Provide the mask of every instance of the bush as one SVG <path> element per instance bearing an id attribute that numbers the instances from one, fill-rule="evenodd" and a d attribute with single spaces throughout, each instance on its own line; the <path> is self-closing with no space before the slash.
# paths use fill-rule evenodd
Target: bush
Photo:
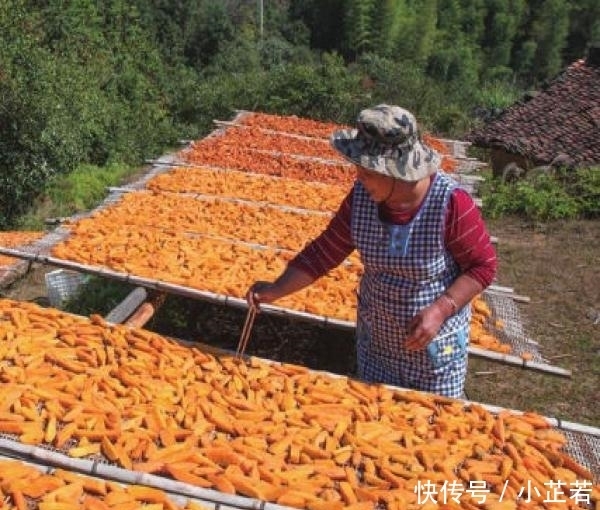
<path id="1" fill-rule="evenodd" d="M 600 218 L 600 167 L 595 167 L 591 168 L 586 168 L 578 169 L 572 176 L 565 172 L 562 178 L 567 191 L 577 202 L 580 215 L 585 218 Z"/>
<path id="2" fill-rule="evenodd" d="M 92 275 L 87 278 L 83 285 L 79 288 L 76 296 L 65 304 L 65 310 L 70 313 L 86 316 L 93 314 L 106 315 L 114 308 L 121 303 L 130 292 L 135 288 L 133 285 L 123 282 Z"/>
<path id="3" fill-rule="evenodd" d="M 504 182 L 499 178 L 493 178 L 489 176 L 480 188 L 483 202 L 483 212 L 487 217 L 494 218 L 512 214 L 538 221 L 584 218 L 600 218 L 600 171 L 596 168 L 570 170 L 561 169 L 551 174 L 540 174 L 533 177 L 510 183 Z"/>
<path id="4" fill-rule="evenodd" d="M 172 69 L 168 68 L 148 37 L 138 28 L 134 9 L 120 9 L 126 5 L 117 3 L 105 12 L 93 3 L 62 9 L 52 3 L 33 10 L 20 0 L 11 0 L 0 8 L 0 94 L 3 100 L 0 115 L 0 194 L 3 198 L 0 208 L 0 227 L 9 228 L 44 189 L 47 180 L 54 176 L 68 174 L 83 164 L 102 166 L 118 161 L 138 166 L 147 157 L 160 154 L 180 136 L 176 129 L 180 119 L 171 114 L 178 97 L 178 86 L 166 86 L 173 78 Z M 107 20 L 120 29 L 107 30 Z"/>

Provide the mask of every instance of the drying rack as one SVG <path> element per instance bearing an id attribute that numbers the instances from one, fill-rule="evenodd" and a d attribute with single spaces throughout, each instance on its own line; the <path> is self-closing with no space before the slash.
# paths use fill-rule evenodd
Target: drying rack
<path id="1" fill-rule="evenodd" d="M 68 237 L 70 231 L 62 226 L 42 239 L 28 246 L 16 248 L 0 248 L 0 253 L 38 263 L 111 279 L 163 293 L 174 294 L 182 297 L 207 301 L 217 304 L 246 309 L 248 305 L 245 299 L 194 288 L 159 280 L 117 271 L 107 267 L 93 266 L 54 257 L 49 254 L 52 247 Z M 571 375 L 570 371 L 546 362 L 539 351 L 537 344 L 526 335 L 517 305 L 511 294 L 484 292 L 483 297 L 490 304 L 495 319 L 499 319 L 505 326 L 500 330 L 491 325 L 493 332 L 512 346 L 514 354 L 503 354 L 471 346 L 467 349 L 471 355 L 529 369 L 567 377 Z M 354 330 L 356 325 L 354 321 L 346 321 L 327 316 L 314 314 L 274 305 L 262 305 L 263 312 L 287 318 L 301 320 L 325 326 L 346 330 Z M 526 352 L 531 354 L 531 359 L 525 359 L 520 355 Z"/>
<path id="2" fill-rule="evenodd" d="M 113 481 L 125 485 L 143 485 L 164 491 L 174 502 L 183 506 L 190 500 L 204 505 L 211 510 L 295 510 L 288 507 L 238 495 L 226 494 L 216 490 L 203 488 L 156 475 L 124 469 L 103 458 L 89 459 L 71 457 L 50 447 L 33 446 L 20 443 L 15 438 L 2 434 L 0 438 L 0 459 L 17 459 L 34 465 L 43 472 L 51 473 L 56 467 L 94 478 Z M 570 422 L 561 422 L 548 418 L 550 422 L 554 421 L 557 429 L 564 433 L 568 441 L 565 451 L 581 464 L 589 469 L 595 478 L 594 483 L 600 481 L 600 429 Z M 491 412 L 498 412 L 503 409 L 482 405 Z"/>
<path id="3" fill-rule="evenodd" d="M 95 454 L 85 458 L 74 458 L 66 455 L 67 447 L 59 449 L 49 445 L 30 445 L 21 443 L 15 435 L 3 433 L 0 437 L 0 458 L 18 459 L 35 465 L 46 472 L 50 472 L 57 467 L 93 477 L 117 482 L 121 484 L 142 485 L 162 490 L 179 505 L 191 500 L 205 505 L 212 510 L 293 510 L 288 507 L 243 496 L 226 494 L 214 489 L 207 489 L 161 476 L 123 468 L 110 461 L 102 454 Z M 567 440 L 563 450 L 579 463 L 590 471 L 593 476 L 593 483 L 600 483 L 600 428 L 544 416 L 545 421 L 552 427 L 563 433 Z M 231 357 L 233 352 L 198 342 L 192 342 L 175 338 L 164 337 L 184 347 L 191 347 L 213 355 Z M 465 407 L 475 403 L 494 415 L 507 411 L 516 414 L 523 414 L 519 411 L 468 400 L 462 400 Z M 331 379 L 347 379 L 347 376 L 329 372 L 306 369 L 306 373 L 324 376 Z M 254 358 L 262 363 L 274 367 L 286 365 L 285 363 L 261 358 Z M 395 392 L 404 392 L 411 391 L 389 385 L 383 385 Z M 107 326 L 115 324 L 107 321 Z"/>
<path id="4" fill-rule="evenodd" d="M 0 248 L 0 253 L 25 260 L 115 280 L 157 291 L 239 308 L 247 308 L 246 301 L 238 297 L 220 294 L 206 290 L 188 287 L 170 282 L 117 271 L 109 267 L 88 265 L 51 256 L 50 252 L 53 246 L 68 238 L 70 231 L 62 225 L 40 240 L 29 245 L 16 248 Z M 493 310 L 494 318 L 505 324 L 503 329 L 494 328 L 491 320 L 488 327 L 512 347 L 512 354 L 504 354 L 471 346 L 468 351 L 471 355 L 525 368 L 567 377 L 571 375 L 570 371 L 554 365 L 545 360 L 539 351 L 537 343 L 527 336 L 522 325 L 522 321 L 513 293 L 488 290 L 483 292 L 483 297 Z M 177 154 L 168 154 L 152 161 L 149 169 L 136 181 L 126 186 L 110 188 L 107 198 L 95 209 L 75 216 L 71 219 L 80 219 L 118 203 L 125 193 L 144 191 L 150 179 L 176 168 L 187 168 L 191 173 L 197 167 L 213 169 L 226 173 L 229 169 L 202 165 L 190 165 L 181 160 Z M 263 305 L 265 313 L 311 322 L 329 327 L 351 330 L 355 329 L 355 322 L 342 320 L 274 305 Z M 263 202 L 245 201 L 235 197 L 218 197 L 193 193 L 179 193 L 202 200 L 227 200 L 239 203 L 251 203 L 264 206 Z M 331 214 L 321 211 L 312 211 L 279 205 L 267 204 L 280 210 L 322 215 Z M 453 157 L 468 159 L 464 156 L 465 144 L 447 141 L 459 155 Z M 239 111 L 233 121 L 227 124 L 242 125 L 243 118 L 251 112 Z M 208 137 L 218 137 L 224 134 L 224 123 Z M 477 180 L 477 176 L 459 175 L 471 184 Z M 249 242 L 245 244 L 255 249 L 263 249 L 267 246 Z M 243 241 L 222 238 L 225 242 L 238 243 Z"/>
<path id="5" fill-rule="evenodd" d="M 94 455 L 89 458 L 74 458 L 67 455 L 64 449 L 60 450 L 48 445 L 37 446 L 20 443 L 17 437 L 10 434 L 0 434 L 0 458 L 18 459 L 37 466 L 45 472 L 50 473 L 57 467 L 92 477 L 128 485 L 143 485 L 164 491 L 175 502 L 182 505 L 191 500 L 202 504 L 211 510 L 294 510 L 288 507 L 243 496 L 226 494 L 217 490 L 203 488 L 161 476 L 122 468 L 110 461 L 101 454 Z M 549 424 L 564 434 L 568 441 L 563 450 L 592 473 L 594 483 L 600 483 L 600 428 L 585 425 L 549 417 L 543 417 Z M 215 355 L 232 355 L 229 351 L 202 344 L 176 339 L 170 339 L 186 346 L 192 346 Z M 465 407 L 471 404 L 479 405 L 494 415 L 504 411 L 520 414 L 520 411 L 464 400 Z M 320 374 L 334 379 L 346 377 L 341 375 L 328 372 L 309 370 L 309 373 Z M 273 360 L 257 358 L 263 363 L 270 365 L 282 364 Z M 408 391 L 394 386 L 385 386 L 395 391 Z"/>
<path id="6" fill-rule="evenodd" d="M 213 490 L 201 488 L 155 475 L 131 471 L 116 466 L 104 461 L 81 459 L 75 459 L 49 449 L 24 445 L 10 438 L 0 436 L 0 462 L 8 460 L 18 460 L 27 465 L 34 467 L 43 474 L 51 475 L 57 469 L 63 469 L 99 481 L 109 481 L 118 483 L 122 487 L 126 488 L 133 485 L 142 485 L 163 491 L 172 503 L 176 504 L 183 508 L 191 502 L 201 505 L 208 510 L 297 510 L 289 507 L 236 495 L 227 494 Z M 30 498 L 26 498 L 31 508 L 35 508 L 36 502 Z"/>

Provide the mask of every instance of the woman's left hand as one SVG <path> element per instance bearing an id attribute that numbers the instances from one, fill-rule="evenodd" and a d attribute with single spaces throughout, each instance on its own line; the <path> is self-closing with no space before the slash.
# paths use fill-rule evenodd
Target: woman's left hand
<path id="1" fill-rule="evenodd" d="M 418 312 L 413 318 L 409 324 L 409 334 L 405 343 L 406 348 L 413 350 L 418 350 L 425 349 L 437 334 L 446 318 L 445 311 L 435 302 Z"/>

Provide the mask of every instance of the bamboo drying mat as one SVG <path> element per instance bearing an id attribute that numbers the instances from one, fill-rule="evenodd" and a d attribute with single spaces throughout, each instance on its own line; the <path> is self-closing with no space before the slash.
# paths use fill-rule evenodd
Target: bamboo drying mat
<path id="1" fill-rule="evenodd" d="M 184 504 L 182 497 L 207 505 L 210 510 L 242 509 L 283 510 L 289 508 L 283 506 L 237 495 L 225 494 L 216 490 L 202 488 L 160 476 L 121 468 L 101 454 L 92 455 L 87 458 L 71 458 L 65 452 L 74 444 L 69 443 L 60 449 L 47 445 L 34 446 L 20 443 L 17 436 L 9 434 L 0 434 L 0 461 L 2 456 L 42 464 L 42 468 L 50 472 L 52 468 L 62 468 L 107 480 L 111 480 L 124 484 L 144 485 L 165 491 L 178 504 Z M 563 450 L 593 474 L 593 483 L 600 483 L 600 428 L 557 419 L 550 417 L 545 417 L 549 424 L 564 434 L 568 440 Z M 231 356 L 231 352 L 200 343 L 176 339 L 171 339 L 183 345 L 194 347 L 217 356 L 222 355 Z M 508 409 L 466 400 L 465 405 L 474 403 L 480 405 L 494 415 L 506 410 L 518 414 L 519 410 Z M 321 374 L 333 378 L 345 377 L 338 374 L 321 371 L 308 370 L 308 372 Z M 259 358 L 262 363 L 279 366 L 280 362 Z M 386 386 L 395 391 L 407 391 L 401 388 Z"/>
<path id="2" fill-rule="evenodd" d="M 459 140 L 440 138 L 434 137 L 440 142 L 444 144 L 450 157 L 455 161 L 457 165 L 455 173 L 465 175 L 470 174 L 488 165 L 476 158 L 468 157 L 466 152 L 471 143 Z M 218 120 L 212 121 L 219 127 L 215 131 L 218 135 L 224 129 L 230 126 L 234 127 L 256 129 L 269 133 L 301 138 L 313 138 L 322 139 L 327 137 L 319 135 L 309 135 L 282 131 L 246 124 L 247 120 L 258 112 L 248 110 L 235 110 L 235 116 L 229 121 Z M 346 126 L 338 126 L 341 128 Z"/>
<path id="3" fill-rule="evenodd" d="M 286 508 L 277 505 L 269 504 L 250 498 L 228 495 L 212 489 L 205 489 L 163 477 L 121 468 L 99 453 L 83 458 L 71 458 L 66 453 L 69 448 L 77 444 L 72 441 L 59 448 L 45 445 L 37 446 L 20 443 L 16 435 L 2 434 L 0 438 L 0 454 L 29 461 L 75 471 L 93 476 L 128 484 L 145 485 L 166 491 L 170 494 L 211 502 L 221 506 L 210 507 L 216 509 L 269 509 L 273 510 Z M 557 429 L 565 435 L 567 441 L 564 451 L 589 470 L 595 483 L 600 482 L 600 429 L 580 424 L 544 417 L 549 425 Z M 184 347 L 190 347 L 217 356 L 231 356 L 230 352 L 200 343 L 171 338 L 166 338 Z M 464 400 L 465 408 L 471 404 L 478 404 L 495 416 L 506 409 L 519 415 L 520 411 L 501 408 Z M 306 372 L 332 379 L 348 379 L 344 376 L 323 371 L 307 370 Z M 287 364 L 265 359 L 258 359 L 264 364 L 276 367 Z M 407 390 L 392 386 L 386 386 L 394 392 L 403 392 Z"/>
<path id="4" fill-rule="evenodd" d="M 122 272 L 118 272 L 106 267 L 86 265 L 50 256 L 49 251 L 53 245 L 68 236 L 68 231 L 59 232 L 58 230 L 27 250 L 21 250 L 0 248 L 0 253 L 41 263 L 124 282 L 158 291 L 240 308 L 248 308 L 245 299 L 193 288 Z M 495 329 L 495 334 L 499 335 L 513 347 L 515 354 L 503 354 L 475 347 L 469 346 L 469 353 L 475 356 L 562 376 L 570 376 L 571 372 L 548 363 L 539 352 L 537 344 L 525 335 L 515 302 L 510 295 L 504 296 L 494 295 L 484 292 L 483 296 L 490 303 L 493 317 L 502 321 L 504 325 L 504 329 Z M 342 329 L 355 329 L 355 323 L 326 316 L 318 315 L 273 305 L 263 305 L 262 308 L 266 313 Z M 531 359 L 525 359 L 520 356 L 523 352 L 531 353 Z"/>
<path id="5" fill-rule="evenodd" d="M 116 482 L 124 486 L 131 485 L 143 485 L 164 491 L 171 501 L 183 507 L 190 501 L 204 505 L 209 510 L 294 510 L 287 507 L 242 496 L 226 494 L 216 490 L 202 488 L 156 475 L 129 470 L 119 467 L 100 455 L 87 459 L 69 457 L 62 451 L 46 446 L 25 445 L 19 442 L 16 437 L 0 433 L 0 460 L 15 459 L 34 465 L 42 472 L 50 474 L 57 468 L 65 469 L 92 478 Z M 594 477 L 593 483 L 600 483 L 600 429 L 573 423 L 557 422 L 556 426 L 566 437 L 568 442 L 564 450 L 578 462 L 590 470 Z M 498 407 L 482 406 L 492 412 L 501 410 Z M 28 503 L 35 507 L 33 500 Z"/>

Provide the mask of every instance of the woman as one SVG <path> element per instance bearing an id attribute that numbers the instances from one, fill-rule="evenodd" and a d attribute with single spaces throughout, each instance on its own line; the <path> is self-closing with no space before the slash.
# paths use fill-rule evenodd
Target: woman
<path id="1" fill-rule="evenodd" d="M 365 268 L 359 287 L 357 322 L 357 354 L 358 376 L 367 381 L 432 392 L 451 397 L 462 397 L 467 367 L 467 351 L 471 300 L 488 286 L 495 277 L 497 261 L 489 236 L 478 209 L 471 198 L 452 178 L 441 172 L 439 155 L 420 140 L 414 115 L 401 107 L 382 104 L 359 112 L 356 129 L 336 132 L 331 137 L 332 146 L 356 166 L 356 182 L 325 231 L 302 250 L 274 282 L 256 282 L 248 289 L 247 300 L 251 307 L 271 302 L 307 286 L 339 264 L 356 248 Z"/>

